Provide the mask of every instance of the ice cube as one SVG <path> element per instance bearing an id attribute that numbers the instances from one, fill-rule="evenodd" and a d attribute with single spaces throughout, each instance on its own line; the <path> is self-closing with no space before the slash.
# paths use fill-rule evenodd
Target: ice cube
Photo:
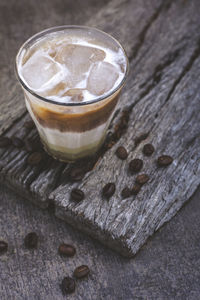
<path id="1" fill-rule="evenodd" d="M 67 96 L 71 97 L 71 100 L 75 102 L 80 102 L 82 101 L 84 97 L 83 98 L 83 93 L 84 89 L 80 89 L 76 88 L 74 89 L 70 89 L 62 95 L 63 97 Z"/>
<path id="2" fill-rule="evenodd" d="M 116 81 L 119 76 L 119 72 L 115 66 L 107 62 L 102 61 L 104 62 L 96 62 L 92 67 L 89 74 L 87 84 L 87 88 L 89 92 L 95 95 L 101 95 L 109 91 L 114 85 Z"/>
<path id="3" fill-rule="evenodd" d="M 57 53 L 55 59 L 58 62 L 62 64 L 68 64 L 72 55 L 72 53 L 74 49 L 75 45 L 69 44 L 65 45 L 59 45 L 57 48 Z"/>
<path id="4" fill-rule="evenodd" d="M 57 84 L 52 88 L 44 92 L 46 93 L 43 95 L 48 96 L 62 96 L 63 92 L 67 89 L 67 84 L 64 82 L 60 82 Z"/>
<path id="5" fill-rule="evenodd" d="M 106 54 L 103 50 L 92 47 L 85 46 L 81 45 L 72 44 L 69 44 L 62 46 L 58 52 L 55 59 L 59 62 L 66 65 L 66 66 L 72 73 L 77 74 L 77 75 L 82 74 L 88 71 L 91 64 L 97 61 L 102 61 L 105 57 Z"/>
<path id="6" fill-rule="evenodd" d="M 59 69 L 58 65 L 51 59 L 43 53 L 39 53 L 39 51 L 37 51 L 29 58 L 23 66 L 22 70 L 22 74 L 25 80 L 31 88 L 35 89 L 39 89 L 40 88 L 46 83 L 54 76 L 58 73 Z"/>
<path id="7" fill-rule="evenodd" d="M 78 88 L 80 87 L 76 85 L 79 85 L 80 82 L 84 80 L 86 76 L 83 74 L 75 74 L 72 72 L 70 73 L 66 76 L 66 79 L 65 79 L 68 86 L 70 88 L 78 87 Z"/>
<path id="8" fill-rule="evenodd" d="M 46 43 L 43 44 L 43 50 L 48 53 L 48 55 L 52 57 L 53 58 L 55 57 L 57 53 L 56 44 L 55 40 L 47 40 Z"/>

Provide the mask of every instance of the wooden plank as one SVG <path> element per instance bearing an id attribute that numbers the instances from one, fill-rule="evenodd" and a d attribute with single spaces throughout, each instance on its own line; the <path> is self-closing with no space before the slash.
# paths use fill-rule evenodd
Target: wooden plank
<path id="1" fill-rule="evenodd" d="M 107 300 L 160 299 L 164 300 L 175 299 L 199 299 L 199 273 L 200 263 L 199 259 L 200 221 L 199 215 L 200 207 L 200 187 L 187 205 L 165 226 L 155 234 L 153 239 L 149 241 L 133 259 L 124 258 L 104 247 L 97 242 L 80 233 L 48 211 L 42 210 L 28 202 L 21 199 L 16 193 L 12 193 L 0 185 L 0 215 L 0 238 L 8 242 L 8 252 L 0 256 L 0 300 L 13 300 L 64 300 L 69 299 L 61 294 L 60 283 L 65 276 L 72 276 L 74 268 L 85 263 L 90 267 L 91 272 L 88 278 L 76 282 L 76 291 L 68 297 L 72 300 Z M 24 236 L 32 231 L 37 232 L 39 239 L 38 250 L 26 250 L 23 243 Z M 63 242 L 69 243 L 75 246 L 77 251 L 75 256 L 71 258 L 60 257 L 57 253 L 58 245 Z"/>
<path id="2" fill-rule="evenodd" d="M 125 19 L 125 14 L 127 14 L 126 20 L 128 25 L 133 19 L 134 21 L 132 28 L 138 28 L 131 31 L 134 33 L 135 39 L 132 39 L 129 43 L 129 38 L 130 32 L 124 31 L 124 38 L 122 42 L 126 40 L 128 41 L 127 46 L 130 45 L 132 49 L 137 43 L 137 35 L 140 39 L 141 32 L 143 32 L 147 25 L 151 23 L 153 16 L 159 12 L 161 8 L 161 1 L 152 1 L 146 6 L 144 1 L 142 2 L 138 0 L 131 3 L 128 1 L 115 0 L 110 2 L 106 7 L 99 11 L 94 19 L 94 16 L 89 20 L 87 25 L 95 25 L 91 22 L 95 22 L 96 27 L 103 29 L 111 33 L 109 29 L 108 23 L 104 21 L 103 15 L 105 15 L 112 20 L 113 24 L 112 26 L 117 32 L 116 27 L 120 30 L 121 26 L 117 18 Z M 0 176 L 4 177 L 10 187 L 14 184 L 15 187 L 21 194 L 25 186 L 26 190 L 25 194 L 37 204 L 45 208 L 48 204 L 48 196 L 53 189 L 54 189 L 59 178 L 53 183 L 46 180 L 40 180 L 46 173 L 45 169 L 40 170 L 40 167 L 31 168 L 26 165 L 26 160 L 24 159 L 21 166 L 19 162 L 19 169 L 14 169 L 18 177 L 14 177 L 13 172 L 9 165 L 3 168 Z M 16 135 L 16 131 L 19 138 L 24 138 L 28 133 L 23 129 L 19 130 L 18 128 L 22 128 L 24 122 L 28 119 L 27 115 L 17 122 L 17 126 L 13 126 L 8 132 L 8 136 Z M 61 166 L 61 170 L 63 170 L 63 176 L 60 170 L 60 163 L 53 167 L 54 168 L 49 167 L 49 177 L 53 178 L 55 172 L 57 174 L 60 172 L 61 179 L 65 177 L 70 169 L 70 166 Z M 28 136 L 31 140 L 37 133 L 33 129 Z M 17 155 L 24 157 L 24 153 L 18 150 Z M 4 158 L 4 163 L 9 161 L 10 157 Z M 16 154 L 12 152 L 11 156 L 11 160 Z M 36 176 L 41 172 L 40 177 Z M 134 25 L 134 24 L 140 24 L 136 27 Z M 115 12 L 115 18 L 112 17 Z M 15 162 L 12 163 L 15 167 Z M 134 19 L 132 14 L 134 13 Z M 40 189 L 42 186 L 42 192 Z M 34 194 L 34 197 L 30 196 Z M 5 155 L 10 153 L 6 153 Z"/>
<path id="3" fill-rule="evenodd" d="M 151 27 L 147 38 L 138 53 L 139 57 L 133 60 L 130 67 L 131 74 L 126 91 L 121 102 L 121 107 L 129 105 L 133 108 L 130 114 L 130 125 L 128 130 L 115 147 L 108 152 L 94 171 L 86 177 L 80 187 L 87 192 L 87 199 L 77 206 L 69 201 L 70 185 L 61 186 L 50 195 L 56 202 L 56 215 L 94 236 L 122 253 L 126 255 L 133 255 L 151 234 L 174 215 L 181 206 L 191 195 L 199 184 L 199 154 L 197 149 L 200 145 L 199 133 L 199 92 L 197 79 L 199 74 L 199 36 L 197 28 L 198 20 L 198 13 L 194 12 L 195 6 L 184 7 L 182 1 L 173 5 L 166 15 L 161 14 Z M 120 162 L 114 154 L 116 149 L 120 144 L 125 145 L 129 153 L 129 161 L 136 157 L 142 157 L 141 150 L 144 143 L 135 148 L 133 143 L 135 136 L 143 132 L 149 132 L 149 137 L 145 142 L 152 142 L 158 151 L 151 159 L 145 160 L 145 171 L 149 173 L 152 179 L 148 186 L 135 199 L 122 200 L 119 194 L 125 185 L 132 186 L 134 178 L 127 175 L 127 162 Z M 175 159 L 174 164 L 167 170 L 158 170 L 155 164 L 155 155 L 158 156 L 163 153 L 171 154 Z M 110 181 L 115 181 L 118 188 L 114 196 L 108 203 L 101 199 L 100 192 L 105 183 Z M 170 24 L 174 24 L 170 28 L 163 23 L 164 15 Z M 197 23 L 193 23 L 188 16 L 192 14 Z M 186 185 L 186 178 L 190 178 L 190 183 Z M 189 32 L 193 32 L 190 42 Z M 146 48 L 148 44 L 148 52 Z"/>
<path id="4" fill-rule="evenodd" d="M 174 3 L 170 1 L 161 2 L 151 1 L 146 6 L 144 1 L 112 1 L 98 13 L 94 21 L 96 25 L 114 34 L 118 33 L 127 48 L 130 59 L 130 75 L 125 89 L 120 101 L 119 111 L 128 108 L 129 114 L 129 126 L 127 131 L 115 145 L 99 160 L 95 169 L 87 173 L 81 184 L 72 184 L 68 179 L 69 172 L 73 167 L 69 165 L 55 162 L 46 155 L 45 158 L 48 168 L 44 164 L 33 169 L 26 165 L 27 154 L 25 151 L 17 150 L 11 147 L 7 150 L 1 150 L 1 180 L 22 193 L 23 190 L 30 199 L 45 208 L 49 203 L 49 198 L 55 203 L 56 215 L 89 234 L 123 254 L 129 256 L 134 255 L 148 237 L 164 223 L 171 218 L 194 191 L 200 182 L 198 161 L 200 156 L 196 148 L 200 146 L 199 131 L 199 92 L 198 87 L 200 43 L 198 30 L 199 24 L 199 7 L 197 1 L 187 2 L 180 0 Z M 144 171 L 149 173 L 151 179 L 149 184 L 145 186 L 135 199 L 130 198 L 122 200 L 120 195 L 122 188 L 126 185 L 132 186 L 135 176 L 130 177 L 127 171 L 128 162 L 135 157 L 143 157 L 141 151 L 142 147 L 145 142 L 152 142 L 156 148 L 156 152 L 151 158 L 145 159 Z M 102 186 L 109 181 L 115 181 L 117 188 L 115 195 L 108 203 L 100 197 Z M 165 170 L 158 169 L 154 161 L 162 152 L 174 156 L 174 163 Z M 75 204 L 69 201 L 69 193 L 73 186 L 80 186 L 85 192 L 86 198 L 81 204 Z M 22 128 L 27 115 L 8 130 L 8 137 L 16 132 L 18 136 L 24 136 L 28 134 Z M 115 155 L 116 148 L 121 144 L 125 145 L 129 153 L 128 161 L 122 162 Z M 149 132 L 148 138 L 135 148 L 134 140 L 136 136 L 143 132 Z M 111 132 L 121 116 L 120 112 L 116 116 L 110 129 Z M 36 133 L 33 129 L 29 134 L 32 139 Z M 117 20 L 124 20 L 123 24 Z M 185 182 L 190 177 L 189 183 Z"/>

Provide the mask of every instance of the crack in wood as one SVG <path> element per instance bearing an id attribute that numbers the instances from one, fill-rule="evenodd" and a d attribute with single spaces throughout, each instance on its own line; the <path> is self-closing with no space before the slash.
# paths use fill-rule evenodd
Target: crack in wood
<path id="1" fill-rule="evenodd" d="M 63 174 L 64 169 L 66 168 L 66 164 L 63 163 L 63 166 L 62 164 L 60 170 L 55 179 L 55 181 L 51 187 L 51 191 L 55 190 L 60 184 L 61 181 L 62 183 L 61 177 Z"/>
<path id="2" fill-rule="evenodd" d="M 200 133 L 194 136 L 190 139 L 187 141 L 186 140 L 185 147 L 187 149 L 192 146 L 193 146 L 193 145 L 198 137 L 199 139 L 200 137 Z"/>
<path id="3" fill-rule="evenodd" d="M 156 66 L 154 71 L 151 77 L 150 77 L 143 83 L 139 86 L 140 89 L 144 88 L 146 84 L 150 81 L 152 81 L 152 83 L 147 86 L 146 90 L 142 93 L 141 98 L 142 98 L 148 94 L 152 88 L 156 86 L 160 81 L 162 77 L 162 73 L 166 67 L 170 66 L 173 62 L 175 62 L 178 57 L 184 49 L 184 46 L 181 46 L 181 48 L 179 48 L 172 52 L 164 56 L 162 60 L 164 61 Z"/>
<path id="4" fill-rule="evenodd" d="M 15 128 L 15 124 L 16 126 L 27 114 L 28 116 L 28 113 L 26 109 L 21 115 L 14 120 L 11 126 L 10 126 L 6 129 L 5 130 L 3 133 L 3 135 L 6 135 L 8 131 L 9 132 L 14 126 Z"/>
<path id="5" fill-rule="evenodd" d="M 143 83 L 138 87 L 142 89 L 143 89 L 148 82 L 151 81 L 151 83 L 147 85 L 146 89 L 139 95 L 138 100 L 137 100 L 131 105 L 130 106 L 130 110 L 132 110 L 144 97 L 148 95 L 155 86 L 158 85 L 162 78 L 162 73 L 164 69 L 168 67 L 174 62 L 175 62 L 178 57 L 178 55 L 179 57 L 182 50 L 183 52 L 184 47 L 182 47 L 180 48 L 175 50 L 175 51 L 168 54 L 163 58 L 164 62 L 156 66 L 154 71 L 151 77 L 150 77 Z M 155 115 L 155 119 L 158 117 L 159 113 L 157 112 Z M 153 125 L 148 132 L 150 133 L 153 127 Z"/>
<path id="6" fill-rule="evenodd" d="M 175 80 L 173 85 L 172 86 L 172 87 L 169 92 L 166 98 L 165 103 L 168 102 L 171 97 L 171 96 L 179 83 L 180 83 L 182 79 L 185 75 L 191 68 L 194 62 L 198 57 L 200 54 L 200 38 L 197 43 L 197 46 L 190 58 L 188 62 L 183 69 L 183 70 L 177 79 Z"/>
<path id="7" fill-rule="evenodd" d="M 144 42 L 146 35 L 148 31 L 152 25 L 156 20 L 160 14 L 162 10 L 168 10 L 170 7 L 173 1 L 171 0 L 167 0 L 169 1 L 163 1 L 163 3 L 162 3 L 151 17 L 147 23 L 144 27 L 143 29 L 139 34 L 137 39 L 138 41 L 134 47 L 133 48 L 129 57 L 130 62 L 131 61 L 136 58 L 137 55 Z"/>

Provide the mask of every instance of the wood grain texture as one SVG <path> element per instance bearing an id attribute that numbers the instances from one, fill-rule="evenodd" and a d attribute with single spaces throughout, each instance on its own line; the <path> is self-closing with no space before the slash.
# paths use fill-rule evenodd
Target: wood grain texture
<path id="1" fill-rule="evenodd" d="M 198 300 L 200 288 L 199 284 L 200 280 L 199 276 L 200 262 L 199 258 L 200 224 L 199 214 L 200 210 L 200 188 L 195 194 L 189 203 L 183 207 L 177 215 L 167 224 L 158 231 L 138 253 L 133 259 L 127 259 L 122 257 L 72 228 L 67 224 L 54 216 L 51 212 L 40 209 L 13 193 L 0 186 L 0 238 L 8 242 L 8 252 L 0 257 L 0 300 L 62 300 L 66 299 L 79 300 L 135 300 L 157 299 L 167 300 L 172 299 L 181 300 L 185 299 L 192 300 Z M 67 297 L 63 297 L 60 288 L 60 283 L 65 276 L 71 276 L 75 267 L 85 263 L 92 269 L 89 278 L 78 281 L 75 293 Z M 61 242 L 70 243 L 76 247 L 77 252 L 75 256 L 71 258 L 60 257 L 57 252 L 58 247 Z M 39 236 L 38 250 L 27 250 L 24 246 L 24 236 L 34 230 Z"/>
<path id="2" fill-rule="evenodd" d="M 181 1 L 168 8 L 168 12 L 159 8 L 160 13 L 149 30 L 148 34 L 135 59 L 131 60 L 130 71 L 131 75 L 127 87 L 127 91 L 122 97 L 121 106 L 130 105 L 132 109 L 130 116 L 130 125 L 127 132 L 115 146 L 107 153 L 94 171 L 87 175 L 83 183 L 79 187 L 86 191 L 86 200 L 77 206 L 69 201 L 69 194 L 72 187 L 68 184 L 62 185 L 50 195 L 56 202 L 56 215 L 77 226 L 77 219 L 80 224 L 79 228 L 86 231 L 117 250 L 126 255 L 133 255 L 151 234 L 174 215 L 181 206 L 191 195 L 199 184 L 199 159 L 200 135 L 199 120 L 200 104 L 199 83 L 194 79 L 199 77 L 199 39 L 197 27 L 198 18 L 196 14 L 196 23 L 191 21 L 187 16 L 192 13 L 195 20 L 195 6 L 183 7 Z M 139 193 L 134 202 L 132 198 L 122 200 L 120 194 L 123 187 L 132 185 L 135 178 L 127 175 L 127 169 L 128 163 L 120 161 L 114 154 L 119 145 L 125 145 L 129 153 L 129 161 L 136 157 L 142 158 L 141 150 L 144 143 L 141 143 L 139 147 L 135 148 L 133 143 L 135 136 L 143 132 L 149 132 L 149 137 L 145 142 L 152 142 L 157 150 L 151 158 L 145 159 L 145 165 L 144 169 L 151 177 L 150 183 Z M 171 154 L 176 161 L 166 170 L 160 170 L 156 167 L 155 158 L 163 153 Z M 101 189 L 109 181 L 116 181 L 117 191 L 109 202 L 102 200 L 101 195 Z M 195 34 L 191 37 L 193 42 L 189 42 L 188 30 Z M 163 23 L 164 15 L 169 24 L 174 24 L 170 27 Z M 186 178 L 192 178 L 192 182 L 187 184 Z M 151 46 L 147 52 L 147 44 Z"/>
<path id="3" fill-rule="evenodd" d="M 18 150 L 11 146 L 8 150 L 1 150 L 1 180 L 31 200 L 43 207 L 47 207 L 50 199 L 55 205 L 55 214 L 69 223 L 82 230 L 124 255 L 129 256 L 134 255 L 150 235 L 173 216 L 193 193 L 200 182 L 199 154 L 200 140 L 200 98 L 198 77 L 200 76 L 200 39 L 198 30 L 200 23 L 198 1 L 153 1 L 149 2 L 141 1 L 120 1 L 116 0 L 111 2 L 89 21 L 89 25 L 95 25 L 113 34 L 120 39 L 126 47 L 130 60 L 130 75 L 119 105 L 119 112 L 113 121 L 109 131 L 113 130 L 120 117 L 120 111 L 126 107 L 129 111 L 129 128 L 116 145 L 111 148 L 98 163 L 93 171 L 87 173 L 81 184 L 73 184 L 69 182 L 68 176 L 72 166 L 57 162 L 45 155 L 43 165 L 32 168 L 26 164 L 28 154 L 23 150 Z M 134 199 L 130 198 L 122 200 L 120 194 L 122 189 L 125 185 L 132 186 L 136 176 L 130 176 L 127 172 L 128 162 L 135 157 L 143 158 L 145 162 L 143 171 L 150 175 L 151 180 Z M 117 188 L 115 195 L 108 201 L 102 200 L 101 193 L 102 188 L 108 181 L 115 181 Z M 17 123 L 10 127 L 6 134 L 10 136 L 15 133 L 20 137 L 28 136 L 23 127 L 23 122 L 28 117 L 26 113 Z M 174 163 L 166 169 L 158 169 L 155 163 L 156 157 L 162 154 L 168 154 L 174 157 Z M 82 203 L 76 204 L 69 200 L 70 191 L 75 186 L 83 189 L 86 195 L 86 199 Z M 142 147 L 145 142 L 151 142 L 157 150 L 152 157 L 147 159 L 142 156 Z M 123 144 L 129 152 L 128 160 L 122 162 L 115 155 L 116 148 Z M 143 132 L 149 132 L 148 138 L 135 148 L 134 140 L 136 136 Z M 37 139 L 37 133 L 33 130 L 27 134 L 33 139 Z"/>

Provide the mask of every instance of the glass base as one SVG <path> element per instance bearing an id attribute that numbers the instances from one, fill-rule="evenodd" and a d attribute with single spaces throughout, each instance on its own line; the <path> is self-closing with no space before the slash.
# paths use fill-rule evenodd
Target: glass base
<path id="1" fill-rule="evenodd" d="M 55 159 L 60 161 L 63 162 L 72 163 L 80 159 L 82 159 L 86 157 L 89 157 L 94 156 L 99 149 L 102 145 L 105 139 L 105 135 L 98 143 L 94 144 L 88 145 L 88 147 L 83 149 L 75 149 L 74 151 L 71 149 L 63 149 L 63 146 L 60 150 L 57 146 L 57 149 L 55 149 L 55 146 L 49 144 L 40 137 L 40 139 L 43 145 L 45 151 L 51 156 Z"/>

